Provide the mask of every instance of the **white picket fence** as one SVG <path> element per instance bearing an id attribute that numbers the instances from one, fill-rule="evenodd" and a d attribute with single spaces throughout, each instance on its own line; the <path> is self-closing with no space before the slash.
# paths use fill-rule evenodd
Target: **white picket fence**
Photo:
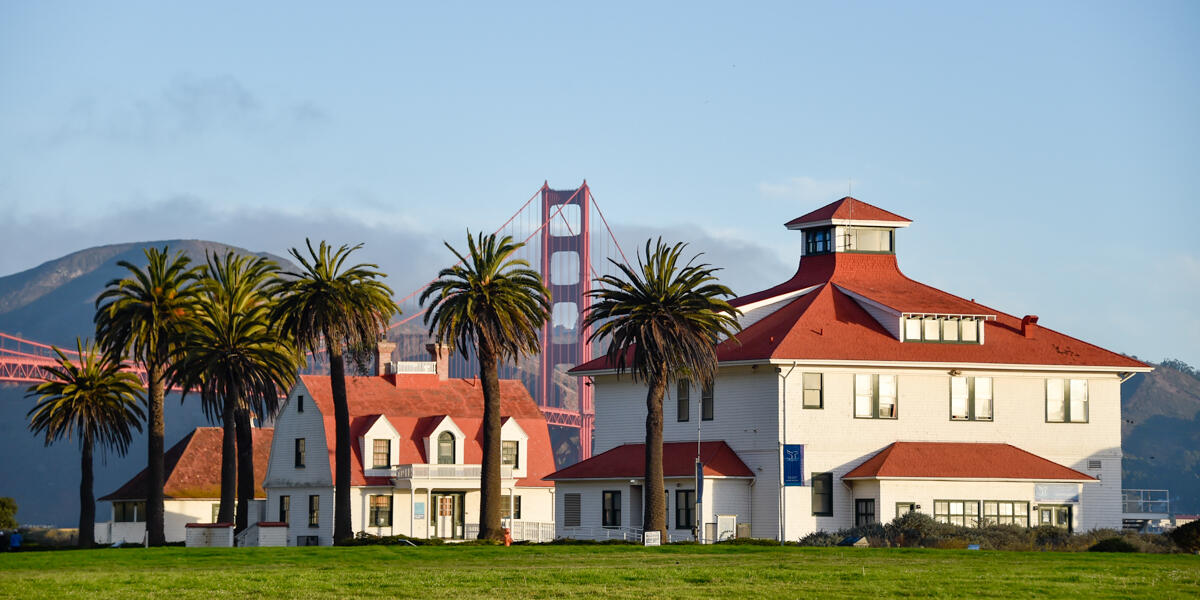
<path id="1" fill-rule="evenodd" d="M 590 540 L 596 540 L 600 541 L 617 539 L 621 540 L 639 542 L 643 542 L 643 529 L 637 528 L 581 527 L 563 527 L 561 538 L 565 539 Z M 668 533 L 667 538 L 663 543 L 687 540 L 691 539 L 690 535 Z"/>
<path id="2" fill-rule="evenodd" d="M 502 526 L 510 528 L 510 532 L 514 541 L 527 541 L 535 543 L 542 543 L 552 541 L 555 537 L 555 524 L 551 522 L 541 522 L 517 520 L 512 522 L 507 520 L 502 522 Z M 470 540 L 478 538 L 479 528 L 478 523 L 466 523 L 464 529 L 464 539 Z"/>

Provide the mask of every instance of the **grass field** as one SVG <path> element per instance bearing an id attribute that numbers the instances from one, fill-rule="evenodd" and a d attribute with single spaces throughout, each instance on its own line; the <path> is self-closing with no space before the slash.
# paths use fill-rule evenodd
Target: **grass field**
<path id="1" fill-rule="evenodd" d="M 300 598 L 349 597 L 493 598 L 628 597 L 650 598 L 839 597 L 896 596 L 921 597 L 977 597 L 1194 598 L 1200 596 L 1200 556 L 1184 555 L 1007 552 L 889 549 L 790 548 L 739 546 L 674 546 L 647 548 L 626 546 L 374 547 L 345 548 L 145 549 L 34 552 L 0 555 L 0 597 L 27 598 L 189 598 L 276 597 Z"/>

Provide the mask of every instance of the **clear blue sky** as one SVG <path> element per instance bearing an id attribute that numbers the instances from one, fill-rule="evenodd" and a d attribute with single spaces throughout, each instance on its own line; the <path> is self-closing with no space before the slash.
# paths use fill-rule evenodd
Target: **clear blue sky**
<path id="1" fill-rule="evenodd" d="M 1200 8 L 1197 2 L 911 3 L 569 3 L 379 3 L 316 7 L 301 3 L 48 2 L 0 3 L 0 276 L 91 245 L 132 240 L 206 238 L 279 253 L 309 237 L 368 242 L 367 256 L 388 267 L 400 289 L 425 276 L 414 264 L 445 259 L 439 240 L 498 225 L 545 180 L 566 189 L 586 177 L 614 226 L 630 238 L 662 232 L 706 250 L 740 293 L 768 286 L 790 275 L 799 254 L 798 238 L 780 224 L 843 195 L 851 178 L 855 196 L 915 220 L 899 239 L 901 267 L 911 276 L 1014 314 L 1038 313 L 1044 325 L 1153 361 L 1172 356 L 1200 365 L 1200 244 L 1197 240 L 1200 142 Z"/>

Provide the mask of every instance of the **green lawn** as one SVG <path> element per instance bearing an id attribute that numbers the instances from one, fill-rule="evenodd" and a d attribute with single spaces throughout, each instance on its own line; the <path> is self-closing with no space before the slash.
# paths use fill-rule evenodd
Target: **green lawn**
<path id="1" fill-rule="evenodd" d="M 92 598 L 362 597 L 493 598 L 523 597 L 546 598 L 606 596 L 650 598 L 833 597 L 899 596 L 932 597 L 979 597 L 1194 598 L 1200 595 L 1200 555 L 1178 555 L 998 552 L 939 550 L 790 548 L 742 546 L 674 546 L 647 548 L 625 546 L 377 547 L 344 548 L 150 549 L 34 552 L 0 555 L 0 597 L 37 598 L 87 597 Z"/>

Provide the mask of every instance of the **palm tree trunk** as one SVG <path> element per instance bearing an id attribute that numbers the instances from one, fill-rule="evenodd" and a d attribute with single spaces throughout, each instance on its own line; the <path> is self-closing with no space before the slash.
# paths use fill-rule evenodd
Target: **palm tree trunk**
<path id="1" fill-rule="evenodd" d="M 332 340 L 326 331 L 324 337 L 328 350 L 330 361 L 330 375 L 335 417 L 335 475 L 334 498 L 334 543 L 353 538 L 353 533 L 351 517 L 350 490 L 351 477 L 350 468 L 350 430 L 343 355 L 338 340 Z"/>
<path id="2" fill-rule="evenodd" d="M 93 459 L 93 443 L 90 436 L 85 435 L 82 441 L 81 478 L 80 489 L 80 510 L 78 540 L 78 547 L 83 548 L 92 548 L 95 543 L 95 513 Z"/>
<path id="3" fill-rule="evenodd" d="M 497 356 L 486 341 L 481 338 L 478 349 L 481 381 L 484 400 L 483 425 L 483 452 L 481 470 L 481 480 L 480 523 L 478 539 L 503 541 L 504 533 L 501 527 L 501 414 Z"/>
<path id="4" fill-rule="evenodd" d="M 147 377 L 149 384 L 149 394 L 147 410 L 147 436 L 148 442 L 146 518 L 147 544 L 151 546 L 161 546 L 165 544 L 164 518 L 164 494 L 163 489 L 165 484 L 164 463 L 164 419 L 163 415 L 165 390 L 164 371 L 163 365 L 153 362 L 147 365 Z"/>
<path id="5" fill-rule="evenodd" d="M 235 415 L 237 400 L 233 394 L 227 394 L 223 400 L 222 413 L 223 435 L 222 439 L 221 478 L 220 500 L 217 521 L 221 523 L 234 523 L 235 513 L 237 470 Z"/>
<path id="6" fill-rule="evenodd" d="M 662 534 L 662 541 L 667 541 L 666 524 L 666 508 L 665 487 L 663 471 L 663 400 L 667 383 L 664 375 L 652 376 L 649 382 L 647 400 L 645 467 L 644 484 L 645 493 L 643 525 L 645 531 L 659 530 Z M 667 366 L 663 365 L 659 372 L 665 374 Z"/>
<path id="7" fill-rule="evenodd" d="M 236 412 L 237 464 L 237 504 L 235 533 L 239 533 L 248 527 L 250 515 L 250 503 L 254 496 L 255 484 L 254 478 L 252 425 L 249 411 L 244 408 L 239 408 Z"/>

